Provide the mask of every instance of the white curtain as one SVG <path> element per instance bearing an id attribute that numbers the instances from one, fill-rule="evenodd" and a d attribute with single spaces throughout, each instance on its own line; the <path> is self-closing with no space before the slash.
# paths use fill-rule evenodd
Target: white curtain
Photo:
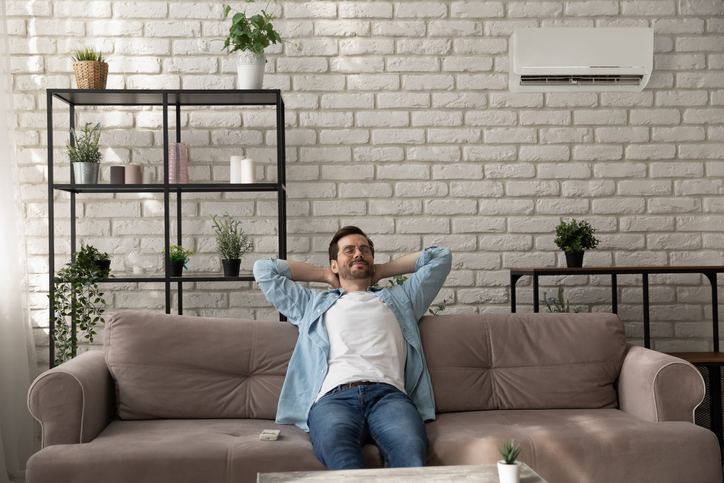
<path id="1" fill-rule="evenodd" d="M 0 483 L 4 483 L 23 476 L 27 459 L 33 454 L 34 440 L 34 422 L 28 411 L 26 402 L 27 392 L 36 367 L 34 347 L 27 309 L 27 265 L 25 261 L 21 225 L 22 218 L 19 200 L 19 192 L 13 131 L 15 123 L 12 105 L 12 82 L 10 71 L 5 1 L 0 3 L 0 253 L 2 257 L 0 276 Z"/>

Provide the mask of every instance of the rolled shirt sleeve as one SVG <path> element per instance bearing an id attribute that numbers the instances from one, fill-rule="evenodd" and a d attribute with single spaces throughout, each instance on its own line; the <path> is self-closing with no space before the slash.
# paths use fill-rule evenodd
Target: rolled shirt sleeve
<path id="1" fill-rule="evenodd" d="M 291 269 L 286 262 L 280 259 L 271 258 L 264 260 L 259 260 L 255 262 L 253 270 L 255 279 L 266 298 L 270 302 L 276 307 L 278 311 L 287 317 L 291 323 L 298 325 L 304 314 L 304 309 L 309 306 L 312 296 L 312 291 L 291 280 Z"/>
<path id="2" fill-rule="evenodd" d="M 425 248 L 416 261 L 414 274 L 402 285 L 411 303 L 415 317 L 419 320 L 425 314 L 442 287 L 451 269 L 452 254 L 448 247 L 431 247 Z"/>

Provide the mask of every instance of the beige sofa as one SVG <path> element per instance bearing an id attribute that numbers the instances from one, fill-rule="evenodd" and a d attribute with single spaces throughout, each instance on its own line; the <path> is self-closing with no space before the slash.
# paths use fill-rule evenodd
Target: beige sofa
<path id="1" fill-rule="evenodd" d="M 449 315 L 423 318 L 419 326 L 436 397 L 437 420 L 428 424 L 428 465 L 484 464 L 500 460 L 496 447 L 507 438 L 522 442 L 520 458 L 551 483 L 578 482 L 721 482 L 720 452 L 715 434 L 692 423 L 694 408 L 703 400 L 704 384 L 699 372 L 688 363 L 663 354 L 626 344 L 622 323 L 614 314 L 510 314 L 506 315 Z M 324 469 L 313 454 L 307 433 L 295 427 L 274 424 L 277 400 L 298 330 L 288 323 L 201 318 L 140 313 L 120 313 L 106 323 L 103 351 L 88 352 L 38 377 L 29 391 L 29 407 L 43 427 L 43 449 L 30 459 L 27 470 L 27 483 L 113 482 L 253 482 L 258 472 Z M 262 429 L 281 429 L 280 440 L 272 442 L 258 440 Z M 375 446 L 367 445 L 364 453 L 371 466 L 383 465 Z"/>

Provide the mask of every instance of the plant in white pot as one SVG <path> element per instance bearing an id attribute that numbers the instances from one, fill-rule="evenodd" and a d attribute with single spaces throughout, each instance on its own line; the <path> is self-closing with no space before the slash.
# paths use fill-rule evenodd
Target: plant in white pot
<path id="1" fill-rule="evenodd" d="M 74 179 L 75 184 L 98 184 L 99 165 L 102 158 L 99 146 L 99 141 L 102 129 L 100 123 L 91 128 L 92 123 L 86 123 L 82 131 L 82 135 L 78 135 L 74 128 L 69 129 L 74 142 L 72 145 L 69 139 L 66 143 L 68 154 L 73 171 Z"/>
<path id="2" fill-rule="evenodd" d="M 518 483 L 520 480 L 520 462 L 516 461 L 516 459 L 520 452 L 520 443 L 516 444 L 514 440 L 505 441 L 502 448 L 498 447 L 499 452 L 503 458 L 503 460 L 497 462 L 498 473 L 500 483 Z"/>
<path id="3" fill-rule="evenodd" d="M 262 9 L 260 13 L 247 18 L 245 7 L 243 12 L 238 12 L 234 14 L 228 37 L 225 41 L 224 48 L 232 47 L 230 53 L 237 52 L 237 69 L 240 89 L 261 89 L 263 85 L 264 70 L 266 61 L 264 51 L 270 44 L 281 42 L 281 37 L 274 29 L 271 22 L 275 17 L 266 10 L 272 0 L 268 0 L 266 9 Z M 225 10 L 225 18 L 227 18 L 232 8 L 228 5 Z M 246 3 L 254 3 L 254 0 L 246 0 Z"/>
<path id="4" fill-rule="evenodd" d="M 252 244 L 248 236 L 240 226 L 242 222 L 225 212 L 221 219 L 217 219 L 218 215 L 211 215 L 213 222 L 213 227 L 216 234 L 217 250 L 222 255 L 222 261 L 224 276 L 239 276 L 240 266 L 241 260 L 246 252 L 250 250 Z"/>

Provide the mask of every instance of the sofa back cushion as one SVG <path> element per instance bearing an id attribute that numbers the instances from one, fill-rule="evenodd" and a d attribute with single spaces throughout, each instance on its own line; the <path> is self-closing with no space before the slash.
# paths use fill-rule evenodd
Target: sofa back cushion
<path id="1" fill-rule="evenodd" d="M 580 409 L 617 407 L 617 398 L 614 384 L 622 366 L 626 344 L 623 325 L 618 316 L 611 314 L 473 314 L 467 315 L 426 316 L 419 322 L 424 350 L 433 385 L 437 412 L 504 409 L 555 409 L 576 408 Z"/>
<path id="2" fill-rule="evenodd" d="M 255 321 L 184 316 L 135 312 L 116 313 L 106 324 L 104 335 L 104 350 L 107 364 L 116 384 L 116 393 L 119 416 L 124 420 L 167 418 L 247 418 L 274 419 L 278 401 L 286 370 L 298 336 L 297 328 L 286 322 Z"/>

